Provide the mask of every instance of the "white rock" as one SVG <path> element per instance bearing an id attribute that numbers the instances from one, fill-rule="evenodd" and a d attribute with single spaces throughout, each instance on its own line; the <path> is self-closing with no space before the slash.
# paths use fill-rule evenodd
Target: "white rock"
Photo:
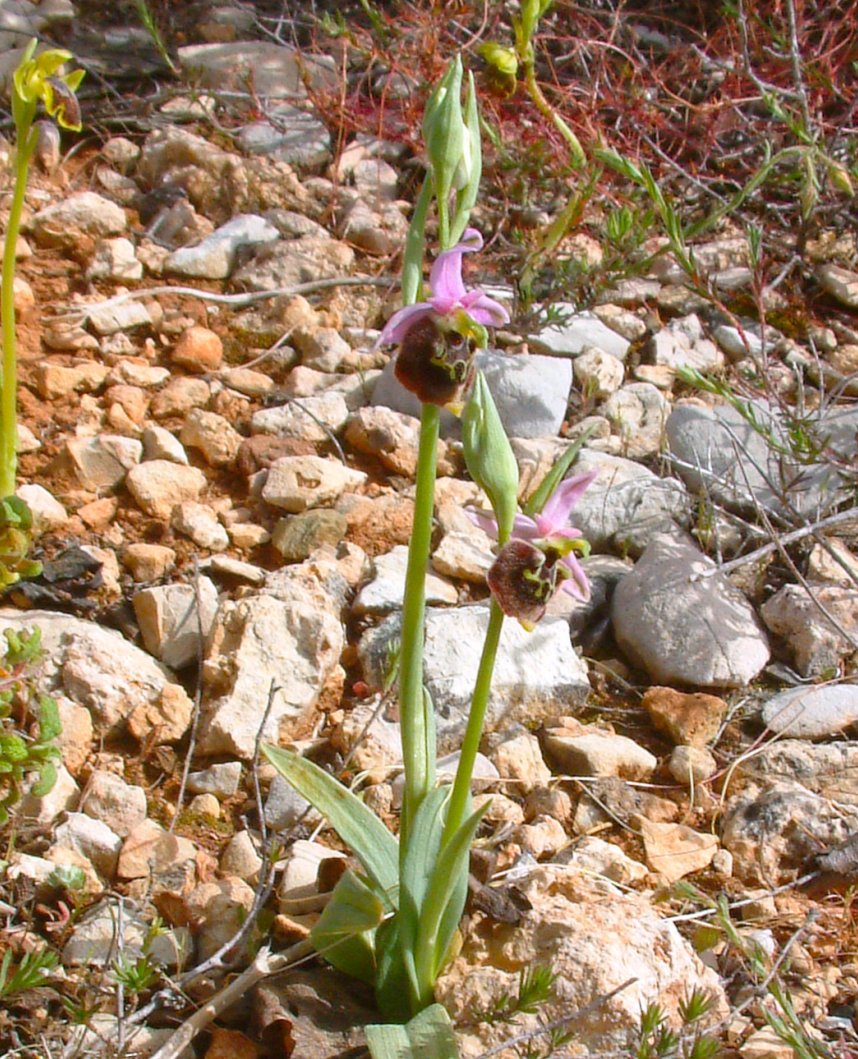
<path id="1" fill-rule="evenodd" d="M 232 797 L 237 793 L 242 771 L 241 761 L 232 761 L 210 765 L 207 769 L 190 773 L 188 777 L 188 790 L 194 794 L 212 794 L 221 799 L 226 799 Z"/>
<path id="2" fill-rule="evenodd" d="M 787 689 L 770 698 L 763 707 L 763 720 L 771 731 L 798 739 L 817 739 L 836 734 L 858 721 L 858 683 L 843 683 Z"/>
<path id="3" fill-rule="evenodd" d="M 566 356 L 576 356 L 595 346 L 623 362 L 628 352 L 630 342 L 607 326 L 592 312 L 578 312 L 575 305 L 556 302 L 553 308 L 562 313 L 569 315 L 563 322 L 551 325 L 528 337 L 528 343 L 535 352 Z"/>
<path id="4" fill-rule="evenodd" d="M 330 505 L 346 490 L 356 490 L 366 479 L 366 473 L 343 466 L 339 461 L 315 456 L 281 457 L 273 462 L 262 490 L 262 497 L 267 503 L 293 513 L 300 512 L 310 507 Z"/>
<path id="5" fill-rule="evenodd" d="M 217 467 L 226 467 L 234 461 L 242 442 L 242 437 L 229 422 L 226 418 L 216 413 L 195 408 L 188 413 L 181 430 L 180 440 L 183 445 L 199 449 L 210 466 Z"/>
<path id="6" fill-rule="evenodd" d="M 761 614 L 768 628 L 775 634 L 784 638 L 793 655 L 796 668 L 804 675 L 818 675 L 838 669 L 844 656 L 853 650 L 853 645 L 844 633 L 852 637 L 853 642 L 858 636 L 858 589 L 829 585 L 810 585 L 806 587 L 793 584 L 784 586 L 761 607 Z M 822 613 L 817 604 L 821 604 L 832 620 Z"/>
<path id="7" fill-rule="evenodd" d="M 218 604 L 217 589 L 208 577 L 200 576 L 191 584 L 175 584 L 151 587 L 137 592 L 133 597 L 133 606 L 146 649 L 154 656 L 174 669 L 180 669 L 197 661 L 213 623 Z"/>
<path id="8" fill-rule="evenodd" d="M 320 910 L 328 900 L 327 895 L 321 895 L 317 881 L 318 873 L 322 861 L 333 858 L 345 859 L 344 854 L 315 842 L 298 839 L 289 847 L 278 889 L 278 897 L 280 912 L 289 915 L 303 914 Z"/>
<path id="9" fill-rule="evenodd" d="M 700 833 L 683 824 L 656 822 L 640 817 L 635 820 L 643 837 L 646 859 L 649 866 L 670 884 L 691 873 L 702 870 L 710 864 L 719 844 L 717 835 Z"/>
<path id="10" fill-rule="evenodd" d="M 86 271 L 86 275 L 89 280 L 103 279 L 117 281 L 142 279 L 144 265 L 136 258 L 134 246 L 127 238 L 120 237 L 102 241 L 96 247 L 94 256 Z"/>
<path id="11" fill-rule="evenodd" d="M 311 729 L 315 720 L 314 711 L 323 687 L 336 671 L 344 644 L 343 630 L 333 600 L 320 588 L 313 589 L 296 587 L 292 599 L 276 599 L 266 594 L 222 605 L 214 630 L 203 674 L 208 696 L 204 705 L 200 751 L 210 754 L 227 753 L 248 761 L 253 755 L 262 713 L 273 681 L 277 689 L 262 737 L 276 742 L 281 734 L 295 736 Z"/>
<path id="12" fill-rule="evenodd" d="M 90 861 L 102 877 L 108 881 L 112 880 L 116 870 L 122 840 L 108 825 L 83 813 L 76 812 L 68 814 L 66 821 L 57 826 L 55 833 L 56 844 L 79 852 Z"/>
<path id="13" fill-rule="evenodd" d="M 68 240 L 70 232 L 82 232 L 88 235 L 104 237 L 121 234 L 128 227 L 124 210 L 108 199 L 93 192 L 85 191 L 65 196 L 59 202 L 36 213 L 31 220 L 31 225 L 37 241 L 42 244 L 54 244 Z"/>
<path id="14" fill-rule="evenodd" d="M 625 373 L 623 364 L 621 360 L 599 348 L 591 348 L 575 359 L 573 366 L 575 379 L 585 398 L 602 400 L 617 391 L 622 385 Z"/>
<path id="15" fill-rule="evenodd" d="M 292 400 L 280 406 L 262 409 L 254 413 L 251 419 L 251 433 L 272 435 L 277 437 L 298 438 L 312 442 L 330 441 L 330 435 L 338 433 L 345 423 L 349 415 L 349 409 L 345 398 L 341 393 L 327 392 Z"/>
<path id="16" fill-rule="evenodd" d="M 664 365 L 672 368 L 687 367 L 703 371 L 723 368 L 725 361 L 722 353 L 713 342 L 704 337 L 702 325 L 699 318 L 693 313 L 687 316 L 676 318 L 653 336 L 652 342 L 654 361 L 657 365 Z"/>
<path id="17" fill-rule="evenodd" d="M 73 471 L 84 488 L 93 491 L 115 488 L 125 479 L 127 472 L 138 464 L 142 456 L 142 444 L 135 439 L 118 436 L 101 435 L 93 438 L 71 438 L 66 443 L 66 451 Z"/>
<path id="18" fill-rule="evenodd" d="M 196 246 L 180 248 L 169 255 L 164 265 L 165 271 L 184 276 L 207 279 L 224 279 L 230 275 L 234 266 L 238 249 L 243 246 L 250 246 L 275 241 L 280 237 L 275 228 L 261 217 L 251 214 L 239 214 L 217 229 Z"/>
<path id="19" fill-rule="evenodd" d="M 66 510 L 60 502 L 56 500 L 50 492 L 42 486 L 37 484 L 23 484 L 17 488 L 17 496 L 26 503 L 33 517 L 33 527 L 36 535 L 54 531 L 63 527 L 69 521 L 69 516 Z"/>
<path id="20" fill-rule="evenodd" d="M 138 465 L 127 475 L 126 484 L 133 498 L 145 513 L 153 517 L 167 520 L 175 504 L 188 500 L 197 500 L 207 483 L 205 474 L 197 468 L 182 465 L 163 459 L 147 461 Z"/>
<path id="21" fill-rule="evenodd" d="M 604 413 L 621 437 L 623 454 L 634 459 L 642 459 L 659 453 L 663 447 L 665 425 L 672 406 L 656 387 L 646 382 L 635 382 L 624 386 L 609 397 L 604 406 Z"/>
<path id="22" fill-rule="evenodd" d="M 545 619 L 529 634 L 515 621 L 504 622 L 487 713 L 486 732 L 507 728 L 515 722 L 534 724 L 557 713 L 564 705 L 577 705 L 590 693 L 585 664 L 572 649 L 564 619 Z M 482 604 L 451 609 L 427 608 L 424 681 L 435 705 L 439 747 L 443 754 L 456 748 L 463 731 L 473 689 L 473 681 L 488 623 L 488 608 Z M 380 686 L 391 640 L 399 636 L 400 615 L 387 618 L 379 627 L 366 633 L 358 648 L 369 683 Z"/>
<path id="23" fill-rule="evenodd" d="M 521 732 L 503 740 L 495 746 L 491 753 L 491 759 L 505 783 L 504 789 L 509 794 L 527 795 L 534 788 L 547 785 L 552 775 L 543 759 L 538 739 L 528 732 Z"/>
<path id="24" fill-rule="evenodd" d="M 145 304 L 136 299 L 116 305 L 102 306 L 96 304 L 88 309 L 88 319 L 93 329 L 98 335 L 105 336 L 127 331 L 139 327 L 150 327 L 153 321 L 149 310 Z"/>
<path id="25" fill-rule="evenodd" d="M 31 789 L 25 791 L 17 810 L 20 818 L 30 824 L 48 831 L 63 811 L 75 809 L 79 803 L 80 790 L 77 783 L 64 765 L 60 763 L 57 768 L 57 779 L 51 790 L 46 794 L 40 797 L 33 795 Z M 30 777 L 28 785 L 30 789 L 36 780 L 35 774 Z"/>
<path id="26" fill-rule="evenodd" d="M 389 552 L 373 560 L 373 577 L 360 591 L 352 607 L 353 614 L 360 616 L 368 614 L 384 614 L 402 606 L 409 549 L 404 545 L 398 545 Z M 426 604 L 455 604 L 458 600 L 458 591 L 447 581 L 428 572 L 425 579 Z"/>
<path id="27" fill-rule="evenodd" d="M 229 545 L 229 536 L 225 528 L 220 522 L 212 507 L 192 501 L 185 501 L 174 506 L 171 516 L 170 523 L 173 528 L 187 536 L 199 547 L 213 552 L 224 551 Z"/>
<path id="28" fill-rule="evenodd" d="M 648 751 L 627 737 L 602 731 L 569 733 L 563 728 L 547 728 L 545 734 L 545 747 L 548 754 L 555 759 L 563 772 L 570 775 L 607 777 L 615 776 L 631 780 L 649 780 L 658 763 L 657 759 Z"/>
<path id="29" fill-rule="evenodd" d="M 82 812 L 106 825 L 114 832 L 122 838 L 126 837 L 132 829 L 146 819 L 147 805 L 146 793 L 142 787 L 128 784 L 117 774 L 97 769 L 92 774 L 87 784 L 86 790 L 80 806 Z"/>
<path id="30" fill-rule="evenodd" d="M 145 461 L 165 460 L 188 466 L 188 457 L 184 447 L 179 439 L 170 431 L 163 427 L 156 425 L 149 425 L 144 431 L 142 437 L 143 453 Z"/>

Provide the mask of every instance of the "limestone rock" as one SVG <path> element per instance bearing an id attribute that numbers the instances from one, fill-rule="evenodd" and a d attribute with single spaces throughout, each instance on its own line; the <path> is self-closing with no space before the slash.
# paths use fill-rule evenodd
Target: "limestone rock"
<path id="1" fill-rule="evenodd" d="M 200 576 L 193 584 L 176 584 L 150 587 L 134 594 L 133 601 L 134 609 L 146 649 L 159 660 L 177 670 L 197 661 L 214 621 L 218 603 L 217 589 L 209 578 Z"/>
<path id="2" fill-rule="evenodd" d="M 728 708 L 727 703 L 719 697 L 703 693 L 683 693 L 671 688 L 654 686 L 647 689 L 641 704 L 648 713 L 656 728 L 668 735 L 674 743 L 703 748 L 714 739 Z"/>
<path id="3" fill-rule="evenodd" d="M 277 743 L 281 735 L 290 739 L 309 731 L 315 723 L 315 708 L 324 686 L 334 676 L 344 644 L 343 630 L 330 597 L 318 586 L 314 591 L 296 588 L 291 598 L 277 599 L 265 594 L 223 604 L 219 613 L 203 672 L 207 692 L 201 729 L 200 749 L 204 754 L 226 753 L 248 760 L 252 757 L 261 718 L 273 681 L 277 689 L 263 736 Z"/>
<path id="4" fill-rule="evenodd" d="M 858 640 L 858 589 L 829 585 L 809 585 L 809 591 L 802 585 L 792 584 L 783 587 L 761 607 L 761 614 L 768 628 L 774 633 L 784 638 L 794 658 L 795 666 L 801 674 L 808 676 L 819 675 L 839 668 L 842 658 L 854 648 L 841 629 Z M 823 607 L 839 626 L 822 613 L 817 603 Z"/>
<path id="5" fill-rule="evenodd" d="M 147 806 L 146 792 L 142 787 L 126 783 L 119 775 L 102 770 L 96 770 L 92 774 L 87 784 L 86 790 L 80 806 L 81 810 L 89 816 L 107 825 L 111 830 L 123 839 L 146 818 Z"/>
<path id="6" fill-rule="evenodd" d="M 331 434 L 337 434 L 346 422 L 350 411 L 342 393 L 327 392 L 292 400 L 280 406 L 262 409 L 254 413 L 251 420 L 251 430 L 253 434 L 264 434 L 286 438 L 296 438 L 315 443 L 329 441 Z"/>
<path id="7" fill-rule="evenodd" d="M 634 1049 L 638 1039 L 641 1009 L 658 1002 L 671 1024 L 678 1028 L 678 1009 L 690 989 L 699 988 L 712 996 L 715 1020 L 728 1012 L 726 998 L 716 973 L 705 968 L 675 927 L 656 912 L 648 900 L 633 894 L 621 894 L 611 883 L 585 879 L 575 867 L 549 865 L 537 868 L 516 884 L 533 906 L 517 924 L 501 924 L 477 911 L 467 927 L 462 952 L 440 978 L 435 997 L 447 1007 L 454 1019 L 467 1019 L 473 1012 L 491 1010 L 501 995 L 515 995 L 520 971 L 537 964 L 549 965 L 556 976 L 553 998 L 540 1007 L 540 1014 L 517 1019 L 517 1032 L 580 1011 L 580 1017 L 565 1024 L 579 1046 L 593 1052 Z M 480 1051 L 509 1037 L 509 1027 L 497 1025 L 484 1031 Z M 614 992 L 631 978 L 630 985 Z"/>
<path id="8" fill-rule="evenodd" d="M 574 304 L 556 303 L 554 308 L 566 316 L 560 323 L 550 325 L 528 338 L 529 345 L 537 352 L 567 357 L 579 355 L 594 347 L 600 349 L 621 361 L 625 360 L 630 345 L 629 341 L 603 323 L 593 312 L 578 312 Z"/>
<path id="9" fill-rule="evenodd" d="M 817 739 L 836 734 L 858 721 L 858 683 L 842 683 L 817 686 L 789 688 L 768 699 L 763 708 L 763 720 L 770 730 L 779 734 L 787 734 L 794 739 Z"/>
<path id="10" fill-rule="evenodd" d="M 571 718 L 561 725 L 553 725 L 545 729 L 544 740 L 546 752 L 558 765 L 563 772 L 572 775 L 607 777 L 614 776 L 630 780 L 649 780 L 658 763 L 656 757 L 629 738 L 597 726 L 581 725 Z"/>
<path id="11" fill-rule="evenodd" d="M 585 699 L 590 690 L 584 663 L 571 648 L 566 623 L 561 619 L 544 619 L 532 633 L 527 633 L 514 621 L 504 623 L 488 708 L 486 732 L 506 728 L 516 722 L 533 724 L 567 706 L 574 706 Z M 449 609 L 427 608 L 424 680 L 435 706 L 439 745 L 442 754 L 456 748 L 463 732 L 473 686 L 473 680 L 488 622 L 488 608 L 483 604 Z M 399 636 L 400 615 L 393 615 L 376 628 L 365 633 L 358 649 L 369 684 L 380 687 L 391 640 Z"/>
<path id="12" fill-rule="evenodd" d="M 137 504 L 147 515 L 164 520 L 168 519 L 174 506 L 183 501 L 197 501 L 207 483 L 205 474 L 197 468 L 177 464 L 167 460 L 150 460 L 135 466 L 126 478 L 126 485 Z"/>
<path id="13" fill-rule="evenodd" d="M 172 352 L 172 360 L 177 364 L 191 371 L 200 372 L 217 371 L 221 366 L 223 354 L 223 345 L 219 336 L 206 327 L 195 325 L 183 333 Z"/>
<path id="14" fill-rule="evenodd" d="M 636 822 L 642 834 L 647 862 L 652 870 L 658 873 L 669 885 L 687 875 L 706 868 L 710 863 L 720 843 L 715 835 L 696 832 L 686 825 L 651 821 L 641 816 Z"/>
<path id="15" fill-rule="evenodd" d="M 615 635 L 621 648 L 657 682 L 708 687 L 741 687 L 751 681 L 769 661 L 769 647 L 750 605 L 726 578 L 718 574 L 693 582 L 692 575 L 709 570 L 713 564 L 691 543 L 660 535 L 652 541 L 632 572 L 619 582 L 613 594 L 611 617 Z"/>
<path id="16" fill-rule="evenodd" d="M 174 529 L 190 538 L 200 548 L 215 552 L 225 551 L 229 544 L 229 535 L 219 520 L 213 508 L 208 505 L 190 501 L 185 501 L 174 505 L 170 519 L 170 524 Z"/>
<path id="17" fill-rule="evenodd" d="M 360 616 L 371 614 L 385 614 L 402 606 L 408 555 L 408 548 L 399 544 L 388 553 L 377 557 L 373 562 L 373 576 L 358 593 L 352 608 L 353 615 Z M 457 589 L 445 580 L 427 571 L 425 586 L 427 604 L 455 604 L 458 599 Z"/>
<path id="18" fill-rule="evenodd" d="M 74 193 L 65 197 L 59 202 L 40 211 L 33 216 L 31 225 L 36 242 L 42 246 L 62 246 L 71 247 L 81 234 L 96 237 L 120 235 L 128 227 L 124 210 L 109 200 L 93 192 L 85 191 Z"/>
<path id="19" fill-rule="evenodd" d="M 366 473 L 343 466 L 339 461 L 316 456 L 286 456 L 272 462 L 261 496 L 267 503 L 293 513 L 301 512 L 309 508 L 333 503 L 345 490 L 358 488 L 366 479 Z"/>

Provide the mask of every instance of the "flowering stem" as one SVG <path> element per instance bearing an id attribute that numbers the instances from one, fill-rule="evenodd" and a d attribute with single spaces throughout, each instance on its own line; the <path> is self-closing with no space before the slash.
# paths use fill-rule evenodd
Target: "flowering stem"
<path id="1" fill-rule="evenodd" d="M 421 298 L 423 282 L 422 273 L 425 245 L 425 230 L 427 214 L 433 195 L 433 183 L 430 173 L 425 178 L 413 210 L 412 219 L 406 239 L 401 282 L 402 301 L 405 306 L 413 304 Z"/>
<path id="2" fill-rule="evenodd" d="M 17 353 L 14 284 L 16 265 L 15 254 L 27 184 L 29 163 L 32 152 L 30 123 L 22 123 L 17 130 L 16 178 L 4 244 L 4 252 L 0 290 L 0 337 L 2 341 L 2 371 L 0 375 L 0 499 L 14 495 L 17 463 Z"/>
<path id="3" fill-rule="evenodd" d="M 423 689 L 423 658 L 425 603 L 425 577 L 430 552 L 440 415 L 440 408 L 424 402 L 422 409 L 416 476 L 416 492 L 412 535 L 410 542 L 403 603 L 399 686 L 400 696 L 400 719 L 405 781 L 400 831 L 400 850 L 407 850 L 410 825 L 420 804 L 434 783 L 435 746 L 430 746 L 432 727 L 427 720 Z"/>
<path id="4" fill-rule="evenodd" d="M 449 841 L 466 819 L 472 776 L 484 726 L 491 688 L 492 679 L 504 618 L 501 608 L 493 598 L 490 606 L 489 621 L 476 679 L 465 733 L 460 754 L 460 758 L 448 807 L 442 846 Z"/>

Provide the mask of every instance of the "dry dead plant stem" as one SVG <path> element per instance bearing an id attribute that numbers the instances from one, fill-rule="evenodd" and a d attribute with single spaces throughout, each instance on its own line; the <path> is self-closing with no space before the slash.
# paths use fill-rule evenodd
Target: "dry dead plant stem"
<path id="1" fill-rule="evenodd" d="M 858 521 L 858 513 L 854 510 L 847 510 L 827 517 L 808 525 L 780 535 L 777 540 L 772 540 L 753 551 L 709 569 L 691 575 L 689 579 L 692 583 L 707 579 L 720 573 L 726 574 L 761 559 L 785 546 L 808 536 L 815 536 L 820 530 L 846 523 Z"/>
<path id="2" fill-rule="evenodd" d="M 151 288 L 142 288 L 120 294 L 102 301 L 85 304 L 47 318 L 51 322 L 63 319 L 78 318 L 81 324 L 87 321 L 92 312 L 115 307 L 136 299 L 166 295 L 182 295 L 237 308 L 244 308 L 256 302 L 273 298 L 314 293 L 339 287 L 356 286 L 369 286 L 392 287 L 391 279 L 365 276 L 361 277 L 337 277 L 266 290 L 258 290 L 232 294 L 225 294 L 197 289 L 189 286 L 169 285 Z"/>
<path id="3" fill-rule="evenodd" d="M 282 953 L 273 956 L 266 946 L 258 952 L 252 963 L 227 986 L 213 997 L 179 1027 L 165 1045 L 152 1055 L 150 1059 L 177 1059 L 199 1034 L 221 1013 L 244 996 L 252 987 L 265 978 L 288 969 L 295 962 L 315 955 L 315 950 L 309 942 L 301 942 Z"/>
<path id="4" fill-rule="evenodd" d="M 188 778 L 195 752 L 201 709 L 203 669 L 204 640 L 200 600 L 200 572 L 198 559 L 194 557 L 194 565 L 193 586 L 194 590 L 192 604 L 195 614 L 198 638 L 197 651 L 197 679 L 195 688 L 193 713 L 188 745 L 185 757 L 175 811 L 168 829 L 170 833 L 174 831 L 184 800 Z"/>

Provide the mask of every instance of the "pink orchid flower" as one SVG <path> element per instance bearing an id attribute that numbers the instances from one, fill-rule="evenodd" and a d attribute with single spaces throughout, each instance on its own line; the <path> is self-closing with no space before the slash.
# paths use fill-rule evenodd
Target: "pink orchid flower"
<path id="1" fill-rule="evenodd" d="M 559 484 L 540 512 L 533 517 L 522 514 L 515 515 L 510 541 L 526 541 L 537 549 L 555 557 L 555 561 L 565 567 L 559 587 L 583 601 L 589 600 L 589 584 L 585 573 L 573 549 L 584 545 L 581 530 L 569 524 L 571 511 L 598 475 L 598 468 L 569 478 Z M 466 508 L 466 513 L 473 522 L 491 536 L 497 537 L 497 523 L 488 512 Z"/>
<path id="2" fill-rule="evenodd" d="M 397 311 L 386 324 L 375 346 L 400 343 L 415 323 L 425 318 L 455 318 L 461 311 L 481 325 L 499 326 L 509 322 L 509 315 L 505 307 L 478 288 L 467 291 L 462 278 L 462 259 L 464 254 L 481 250 L 483 238 L 475 228 L 465 229 L 462 240 L 454 247 L 441 253 L 432 266 L 429 281 L 430 295 L 426 301 L 407 306 Z"/>

